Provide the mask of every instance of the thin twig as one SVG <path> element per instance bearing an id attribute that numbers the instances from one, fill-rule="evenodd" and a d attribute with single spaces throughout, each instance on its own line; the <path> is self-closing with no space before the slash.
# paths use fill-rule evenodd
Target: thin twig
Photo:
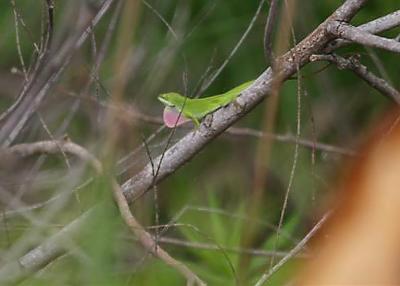
<path id="1" fill-rule="evenodd" d="M 273 67 L 273 60 L 272 45 L 273 33 L 275 25 L 277 20 L 278 12 L 278 1 L 280 0 L 271 0 L 269 6 L 268 18 L 267 19 L 264 31 L 264 37 L 263 41 L 264 45 L 264 55 L 267 62 L 268 63 L 270 63 Z"/>
<path id="2" fill-rule="evenodd" d="M 373 34 L 378 34 L 385 31 L 389 30 L 400 25 L 400 10 L 394 12 L 359 26 L 357 28 L 366 32 Z M 352 42 L 347 40 L 341 39 L 337 39 L 329 43 L 325 52 L 329 53 L 330 52 L 343 46 L 351 43 Z"/>
<path id="3" fill-rule="evenodd" d="M 195 283 L 198 285 L 206 285 L 199 277 L 190 270 L 187 266 L 173 258 L 165 251 L 161 247 L 157 246 L 156 241 L 152 237 L 137 221 L 130 211 L 128 203 L 119 185 L 115 181 L 113 184 L 113 191 L 115 200 L 119 208 L 121 215 L 125 222 L 130 228 L 132 232 L 136 235 L 143 246 L 151 253 L 155 256 L 159 258 L 172 267 L 178 270 L 187 280 L 189 285 L 194 285 Z"/>
<path id="4" fill-rule="evenodd" d="M 332 212 L 327 212 L 318 222 L 308 233 L 291 251 L 276 264 L 267 272 L 263 274 L 261 278 L 259 279 L 255 285 L 256 286 L 261 286 L 275 273 L 287 262 L 292 258 L 298 255 L 302 249 L 303 249 L 306 244 L 315 234 L 322 226 L 330 216 Z"/>
<path id="5" fill-rule="evenodd" d="M 250 32 L 254 25 L 257 19 L 266 0 L 261 0 L 257 9 L 254 15 L 247 28 L 239 40 L 230 53 L 226 59 L 221 65 L 214 73 L 210 79 L 202 86 L 200 90 L 200 94 L 202 93 L 209 88 L 210 84 L 211 85 L 224 69 L 226 66 L 230 61 L 244 41 Z"/>
<path id="6" fill-rule="evenodd" d="M 28 79 L 27 71 L 24 60 L 22 53 L 22 47 L 21 49 L 20 39 L 19 26 L 18 24 L 19 22 L 17 13 L 16 8 L 15 0 L 11 0 L 11 2 L 13 9 L 14 17 L 14 21 L 16 37 L 16 43 L 18 55 L 20 62 L 22 70 L 25 80 L 26 82 Z"/>
<path id="7" fill-rule="evenodd" d="M 358 76 L 372 87 L 379 91 L 383 95 L 394 101 L 395 103 L 400 104 L 400 92 L 393 87 L 385 80 L 376 76 L 367 69 L 367 67 L 360 63 L 359 56 L 352 56 L 345 58 L 335 54 L 330 54 L 326 55 L 313 55 L 310 57 L 310 61 L 328 61 L 332 63 L 336 64 L 339 69 L 348 69 L 354 72 Z"/>
<path id="8" fill-rule="evenodd" d="M 224 251 L 242 254 L 244 253 L 256 256 L 272 257 L 270 256 L 283 257 L 289 253 L 282 251 L 268 251 L 261 249 L 245 248 L 233 247 L 219 246 L 209 243 L 197 242 L 187 241 L 175 238 L 167 237 L 161 237 L 157 239 L 161 243 L 182 246 L 190 248 L 209 250 L 216 251 L 220 251 L 222 247 Z M 308 255 L 301 254 L 296 256 L 297 257 L 306 258 Z"/>
<path id="9" fill-rule="evenodd" d="M 296 141 L 293 159 L 293 161 L 290 172 L 288 184 L 286 189 L 282 206 L 279 218 L 278 226 L 278 230 L 273 248 L 275 251 L 279 244 L 280 234 L 284 219 L 289 199 L 290 192 L 291 192 L 295 176 L 297 165 L 299 153 L 299 147 L 298 140 L 301 134 L 301 104 L 302 88 L 302 84 L 300 71 L 298 68 L 297 94 L 297 98 L 296 131 Z M 274 262 L 274 257 L 272 257 L 270 267 L 272 267 Z"/>
<path id="10" fill-rule="evenodd" d="M 327 31 L 332 34 L 340 38 L 344 39 L 367 46 L 384 49 L 393 52 L 400 53 L 400 43 L 394 39 L 389 39 L 371 34 L 360 29 L 356 27 L 350 25 L 344 22 L 336 21 L 331 21 L 327 26 Z"/>

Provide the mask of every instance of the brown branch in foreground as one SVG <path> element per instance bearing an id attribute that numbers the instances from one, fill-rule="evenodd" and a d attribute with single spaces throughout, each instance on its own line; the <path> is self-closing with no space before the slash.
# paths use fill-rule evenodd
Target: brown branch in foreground
<path id="1" fill-rule="evenodd" d="M 393 39 L 389 39 L 382 37 L 363 31 L 363 30 L 348 24 L 344 22 L 336 21 L 331 21 L 327 26 L 327 31 L 333 35 L 340 38 L 344 39 L 367 46 L 384 49 L 393 52 L 400 53 L 400 43 Z"/>
<path id="2" fill-rule="evenodd" d="M 342 57 L 335 54 L 329 54 L 327 55 L 313 55 L 309 58 L 311 62 L 318 61 L 328 61 L 335 64 L 339 69 L 348 69 L 352 71 L 363 80 L 382 94 L 392 100 L 398 104 L 400 104 L 400 92 L 393 87 L 386 81 L 383 79 L 378 77 L 369 71 L 368 71 L 367 67 L 360 63 L 359 56 L 351 56 L 347 58 Z"/>
<path id="3" fill-rule="evenodd" d="M 120 211 L 121 215 L 125 222 L 136 236 L 143 246 L 151 253 L 155 256 L 162 260 L 167 264 L 179 271 L 187 280 L 187 285 L 207 285 L 195 274 L 185 265 L 172 257 L 164 250 L 159 246 L 153 238 L 138 222 L 132 214 L 129 207 L 128 203 L 119 185 L 115 182 L 113 182 L 113 191 L 114 197 Z"/>
<path id="4" fill-rule="evenodd" d="M 194 274 L 187 266 L 170 256 L 167 252 L 157 245 L 153 238 L 140 224 L 131 213 L 128 203 L 120 187 L 114 179 L 112 182 L 112 186 L 114 197 L 120 211 L 122 218 L 136 236 L 144 248 L 155 256 L 162 260 L 168 265 L 179 271 L 187 280 L 189 285 L 206 285 L 203 281 Z M 81 159 L 90 163 L 99 174 L 102 172 L 102 166 L 99 160 L 87 150 L 81 146 L 68 140 L 55 140 L 51 141 L 43 141 L 31 143 L 18 144 L 4 150 L 20 157 L 26 157 L 38 154 L 51 154 L 66 153 L 74 155 Z M 21 262 L 17 263 L 21 266 L 24 266 Z"/>

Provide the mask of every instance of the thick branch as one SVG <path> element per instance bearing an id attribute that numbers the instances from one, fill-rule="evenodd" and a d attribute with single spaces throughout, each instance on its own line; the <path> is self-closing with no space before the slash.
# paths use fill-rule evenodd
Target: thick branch
<path id="1" fill-rule="evenodd" d="M 348 58 L 344 58 L 334 54 L 330 54 L 328 55 L 312 55 L 310 58 L 311 61 L 328 61 L 332 63 L 336 64 L 339 69 L 348 69 L 352 71 L 371 86 L 376 89 L 385 96 L 392 100 L 398 104 L 400 104 L 400 92 L 393 87 L 387 82 L 383 79 L 376 76 L 368 70 L 366 66 L 362 65 L 357 57 L 353 56 Z"/>
<path id="2" fill-rule="evenodd" d="M 328 32 L 337 37 L 344 39 L 367 46 L 384 49 L 390 51 L 400 53 L 400 44 L 397 40 L 389 39 L 374 35 L 364 31 L 356 27 L 350 25 L 344 22 L 336 21 L 331 21 L 327 26 Z"/>

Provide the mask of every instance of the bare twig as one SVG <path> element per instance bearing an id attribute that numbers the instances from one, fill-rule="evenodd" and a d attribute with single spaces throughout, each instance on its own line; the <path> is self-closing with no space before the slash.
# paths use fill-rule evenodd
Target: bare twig
<path id="1" fill-rule="evenodd" d="M 327 26 L 327 31 L 332 34 L 338 37 L 357 43 L 367 46 L 384 49 L 393 52 L 400 53 L 400 43 L 393 39 L 389 39 L 371 34 L 360 29 L 356 27 L 350 25 L 344 22 L 336 21 L 331 21 Z"/>
<path id="2" fill-rule="evenodd" d="M 246 248 L 230 247 L 221 246 L 219 247 L 213 244 L 209 243 L 195 242 L 187 241 L 175 238 L 167 237 L 161 237 L 157 239 L 161 243 L 166 244 L 177 245 L 192 248 L 219 251 L 221 248 L 226 251 L 230 252 L 243 254 L 244 253 L 249 254 L 255 256 L 259 256 L 272 257 L 270 256 L 283 257 L 289 253 L 282 251 L 268 251 L 261 249 Z M 295 256 L 298 257 L 307 257 L 303 254 Z"/>
<path id="3" fill-rule="evenodd" d="M 300 144 L 296 143 L 294 153 L 293 160 L 288 183 L 285 193 L 283 202 L 280 214 L 278 224 L 278 230 L 275 241 L 273 249 L 276 250 L 280 237 L 280 231 L 283 225 L 283 222 L 288 204 L 290 192 L 291 192 L 295 176 L 295 171 L 296 171 L 299 153 L 299 145 Z M 297 94 L 297 111 L 296 118 L 297 116 L 296 133 L 296 141 L 297 143 L 300 137 L 301 133 L 301 105 L 302 87 L 302 83 L 300 71 L 298 69 Z M 270 267 L 272 267 L 274 260 L 274 256 L 271 260 Z"/>
<path id="4" fill-rule="evenodd" d="M 397 11 L 376 19 L 360 26 L 358 28 L 366 32 L 368 32 L 372 34 L 377 34 L 393 28 L 400 25 L 400 10 L 397 10 Z"/>
<path id="5" fill-rule="evenodd" d="M 312 140 L 300 138 L 297 139 L 296 136 L 289 134 L 275 134 L 267 133 L 257 130 L 249 128 L 244 128 L 230 127 L 225 133 L 232 135 L 239 136 L 266 137 L 270 137 L 274 140 L 278 141 L 278 142 L 295 144 L 297 142 L 300 146 L 312 149 L 314 148 L 318 150 L 331 153 L 335 153 L 350 156 L 356 155 L 355 151 L 351 149 L 318 142 Z"/>
<path id="6" fill-rule="evenodd" d="M 308 233 L 291 251 L 276 264 L 267 272 L 263 274 L 261 278 L 259 279 L 255 285 L 256 286 L 260 286 L 267 282 L 270 277 L 275 273 L 287 262 L 292 258 L 298 255 L 302 249 L 303 249 L 306 244 L 315 234 L 322 226 L 330 216 L 332 212 L 327 212 L 318 222 Z"/>
<path id="7" fill-rule="evenodd" d="M 400 25 L 400 10 L 394 12 L 359 26 L 357 28 L 366 32 L 373 34 L 377 34 L 393 28 Z M 329 44 L 325 52 L 330 52 L 343 46 L 352 42 L 347 40 L 341 39 L 336 39 Z"/>
<path id="8" fill-rule="evenodd" d="M 264 37 L 263 41 L 264 45 L 264 55 L 268 64 L 269 63 L 273 66 L 272 42 L 272 37 L 274 29 L 277 19 L 276 20 L 278 13 L 278 0 L 271 0 L 269 5 L 270 5 L 267 19 L 264 32 Z"/>
<path id="9" fill-rule="evenodd" d="M 393 87 L 386 81 L 383 79 L 378 77 L 369 71 L 368 71 L 367 67 L 360 63 L 359 56 L 353 56 L 346 58 L 339 56 L 335 54 L 330 54 L 326 55 L 313 55 L 310 57 L 310 61 L 328 61 L 332 63 L 336 64 L 339 69 L 348 69 L 352 71 L 371 86 L 376 89 L 382 94 L 392 100 L 398 104 L 400 104 L 400 92 Z"/>
<path id="10" fill-rule="evenodd" d="M 18 55 L 23 73 L 26 81 L 28 80 L 27 72 L 22 52 L 20 41 L 19 25 L 17 24 L 19 23 L 18 16 L 16 9 L 16 7 L 15 0 L 11 0 L 11 2 L 13 9 L 14 17 L 14 21 L 16 37 L 16 43 Z"/>
<path id="11" fill-rule="evenodd" d="M 118 205 L 121 215 L 125 222 L 135 234 L 138 238 L 142 245 L 151 253 L 155 256 L 159 258 L 172 267 L 178 270 L 187 280 L 189 285 L 206 285 L 199 277 L 190 270 L 187 266 L 176 260 L 160 247 L 156 243 L 152 236 L 140 225 L 130 211 L 128 203 L 119 185 L 114 182 L 113 189 L 114 197 Z"/>

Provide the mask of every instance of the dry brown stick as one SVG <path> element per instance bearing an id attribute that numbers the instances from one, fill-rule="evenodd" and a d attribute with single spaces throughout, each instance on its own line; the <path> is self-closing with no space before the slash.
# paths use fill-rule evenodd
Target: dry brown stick
<path id="1" fill-rule="evenodd" d="M 167 264 L 179 271 L 187 280 L 187 285 L 207 285 L 195 274 L 184 264 L 178 261 L 172 257 L 164 250 L 159 246 L 153 238 L 138 222 L 132 214 L 129 207 L 128 203 L 119 185 L 115 182 L 113 182 L 113 192 L 115 201 L 116 201 L 122 217 L 125 222 L 129 227 L 133 233 L 137 236 L 140 242 L 145 248 L 147 250 L 155 256 L 162 260 Z"/>
<path id="2" fill-rule="evenodd" d="M 368 71 L 367 67 L 360 63 L 358 56 L 353 56 L 346 58 L 339 56 L 335 54 L 329 54 L 325 55 L 313 55 L 310 57 L 310 61 L 328 61 L 335 64 L 340 69 L 348 69 L 352 71 L 363 80 L 382 94 L 392 100 L 398 104 L 400 104 L 400 92 L 393 87 L 386 81 L 383 79 L 378 77 L 369 71 Z"/>

